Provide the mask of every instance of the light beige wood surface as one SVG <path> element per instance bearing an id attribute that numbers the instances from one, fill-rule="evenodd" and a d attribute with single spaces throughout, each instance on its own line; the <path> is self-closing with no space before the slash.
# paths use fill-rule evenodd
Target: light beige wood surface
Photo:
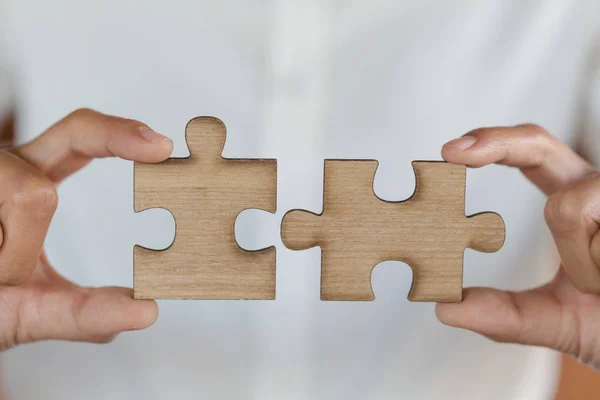
<path id="1" fill-rule="evenodd" d="M 134 250 L 134 297 L 138 299 L 158 298 L 181 299 L 275 299 L 275 247 L 255 252 L 245 251 L 236 244 L 234 233 L 234 224 L 239 212 L 253 207 L 275 213 L 276 203 L 277 165 L 275 160 L 243 160 L 225 159 L 221 157 L 226 137 L 225 125 L 217 118 L 201 117 L 190 121 L 186 128 L 186 140 L 191 156 L 185 159 L 171 159 L 159 164 L 134 163 L 134 203 L 136 212 L 151 208 L 165 208 L 174 215 L 176 226 L 175 240 L 169 249 L 156 251 L 136 246 Z"/>
<path id="2" fill-rule="evenodd" d="M 401 202 L 385 202 L 376 197 L 373 191 L 373 179 L 378 165 L 377 161 L 325 160 L 324 209 L 321 215 L 299 210 L 288 211 L 282 222 L 282 239 L 287 248 L 299 250 L 320 246 L 322 250 L 321 283 L 321 299 L 326 300 L 374 300 L 374 295 L 371 286 L 371 272 L 378 263 L 389 260 L 402 261 L 410 265 L 413 272 L 413 282 L 408 298 L 412 301 L 457 302 L 462 300 L 463 249 L 470 248 L 485 252 L 496 252 L 504 243 L 505 228 L 502 219 L 496 213 L 482 213 L 466 218 L 464 204 L 466 167 L 442 162 L 412 162 L 416 178 L 416 191 L 409 200 Z"/>

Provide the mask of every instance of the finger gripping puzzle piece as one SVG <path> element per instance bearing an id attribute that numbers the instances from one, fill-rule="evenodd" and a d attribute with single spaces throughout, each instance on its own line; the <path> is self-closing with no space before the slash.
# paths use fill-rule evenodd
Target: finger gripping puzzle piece
<path id="1" fill-rule="evenodd" d="M 134 252 L 134 297 L 140 299 L 144 298 L 231 299 L 275 299 L 275 248 L 271 247 L 260 251 L 246 251 L 239 247 L 235 239 L 234 228 L 237 215 L 245 209 L 257 208 L 274 213 L 276 206 L 277 160 L 224 159 L 221 155 L 226 139 L 226 128 L 220 120 L 212 117 L 199 117 L 190 121 L 186 127 L 186 139 L 190 154 L 189 158 L 172 158 L 158 164 L 134 163 L 134 206 L 136 212 L 152 208 L 165 208 L 174 215 L 176 226 L 175 240 L 169 248 L 163 251 L 152 251 L 136 245 Z"/>
<path id="2" fill-rule="evenodd" d="M 501 217 L 495 213 L 481 213 L 468 217 L 464 215 L 466 167 L 442 162 L 412 162 L 417 183 L 413 197 L 401 202 L 381 201 L 373 192 L 373 180 L 378 165 L 377 161 L 325 160 L 324 211 L 319 215 L 300 210 L 294 210 L 287 213 L 282 222 L 282 239 L 286 247 L 297 251 L 320 245 L 322 250 L 321 295 L 322 300 L 374 300 L 371 284 L 371 272 L 377 264 L 384 261 L 402 261 L 411 266 L 413 273 L 413 282 L 408 298 L 412 301 L 458 302 L 462 300 L 462 277 L 464 248 L 471 248 L 484 252 L 498 251 L 504 243 L 505 228 Z"/>

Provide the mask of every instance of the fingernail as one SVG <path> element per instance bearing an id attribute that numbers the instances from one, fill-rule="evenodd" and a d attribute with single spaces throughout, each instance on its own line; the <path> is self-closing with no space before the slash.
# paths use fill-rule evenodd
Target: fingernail
<path id="1" fill-rule="evenodd" d="M 473 146 L 476 142 L 477 140 L 474 136 L 468 135 L 452 140 L 446 144 L 456 147 L 457 147 L 463 151 L 468 149 Z"/>
<path id="2" fill-rule="evenodd" d="M 166 140 L 171 141 L 171 139 L 163 135 L 156 132 L 150 128 L 145 126 L 139 128 L 139 132 L 140 136 L 150 143 L 154 143 L 160 141 L 164 141 Z"/>

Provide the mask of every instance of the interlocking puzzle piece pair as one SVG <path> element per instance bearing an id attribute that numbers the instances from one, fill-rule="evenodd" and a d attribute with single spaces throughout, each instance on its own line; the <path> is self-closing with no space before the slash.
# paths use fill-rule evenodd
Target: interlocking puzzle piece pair
<path id="1" fill-rule="evenodd" d="M 417 184 L 413 196 L 406 201 L 390 202 L 378 199 L 373 190 L 373 181 L 378 162 L 370 160 L 325 160 L 323 213 L 319 215 L 300 210 L 289 211 L 282 220 L 281 235 L 285 246 L 296 251 L 320 246 L 322 250 L 321 281 L 321 299 L 326 300 L 372 300 L 371 272 L 378 263 L 390 260 L 406 262 L 413 270 L 413 282 L 408 298 L 413 301 L 459 302 L 462 298 L 462 277 L 464 248 L 487 252 L 498 251 L 504 242 L 505 228 L 499 215 L 489 212 L 466 217 L 464 211 L 466 167 L 437 161 L 412 162 Z M 246 251 L 239 247 L 235 239 L 234 226 L 237 215 L 245 209 L 256 208 L 275 213 L 277 197 L 277 164 L 275 160 L 253 159 L 225 159 L 221 157 L 226 137 L 226 127 L 218 118 L 200 117 L 190 121 L 186 128 L 186 139 L 190 153 L 190 158 L 168 160 L 159 164 L 136 163 L 134 169 L 134 200 L 136 212 L 158 207 L 167 208 L 176 220 L 176 238 L 168 250 L 156 251 L 136 246 L 134 252 L 134 297 L 139 299 L 156 298 L 183 299 L 275 299 L 276 248 L 272 247 L 258 251 Z"/>

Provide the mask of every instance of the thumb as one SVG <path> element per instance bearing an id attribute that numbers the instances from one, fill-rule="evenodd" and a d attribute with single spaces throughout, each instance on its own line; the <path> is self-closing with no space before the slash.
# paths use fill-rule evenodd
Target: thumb
<path id="1" fill-rule="evenodd" d="M 11 319 L 16 321 L 11 332 L 3 332 L 14 337 L 14 345 L 35 341 L 51 339 L 105 343 L 110 341 L 121 332 L 146 328 L 154 323 L 158 315 L 157 302 L 150 300 L 132 300 L 132 289 L 116 287 L 90 288 L 64 286 L 55 288 L 47 288 L 25 287 L 4 289 L 4 299 L 13 299 L 11 308 L 16 315 Z"/>
<path id="2" fill-rule="evenodd" d="M 464 299 L 462 303 L 437 303 L 436 308 L 436 316 L 444 324 L 469 330 L 479 333 L 495 341 L 549 347 L 565 353 L 574 354 L 578 351 L 579 339 L 578 335 L 579 325 L 576 316 L 561 304 L 552 292 L 551 284 L 521 292 L 504 291 L 488 288 L 472 288 L 464 290 Z"/>

